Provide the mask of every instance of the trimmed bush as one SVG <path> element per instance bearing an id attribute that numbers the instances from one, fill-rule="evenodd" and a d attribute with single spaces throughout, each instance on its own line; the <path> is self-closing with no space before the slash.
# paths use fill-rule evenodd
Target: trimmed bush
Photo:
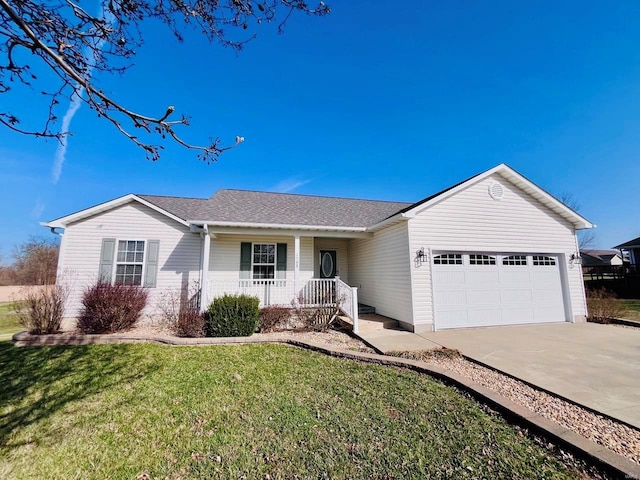
<path id="1" fill-rule="evenodd" d="M 60 329 L 64 313 L 64 305 L 68 295 L 68 289 L 61 285 L 48 285 L 41 287 L 27 287 L 23 292 L 23 301 L 14 302 L 13 307 L 18 317 L 20 324 L 24 327 L 32 334 L 46 334 L 57 333 Z"/>
<path id="2" fill-rule="evenodd" d="M 206 323 L 206 331 L 208 336 L 221 337 L 249 336 L 256 332 L 259 316 L 259 298 L 243 294 L 241 295 L 225 295 L 215 299 L 208 309 L 205 315 Z"/>
<path id="3" fill-rule="evenodd" d="M 596 289 L 587 289 L 587 303 L 588 315 L 587 320 L 591 322 L 605 324 L 610 323 L 610 319 L 618 317 L 622 312 L 622 307 L 618 301 L 614 293 L 604 288 L 598 288 Z"/>
<path id="4" fill-rule="evenodd" d="M 130 329 L 140 317 L 142 311 L 146 305 L 148 293 L 142 287 L 122 284 L 112 285 L 106 282 L 99 281 L 94 285 L 88 288 L 84 293 L 82 302 L 83 306 L 78 322 L 78 327 L 82 332 L 90 334 L 111 333 Z"/>
<path id="5" fill-rule="evenodd" d="M 291 315 L 291 308 L 279 305 L 270 305 L 272 306 L 263 307 L 259 312 L 259 328 L 260 332 L 266 333 L 280 330 L 286 327 Z"/>
<path id="6" fill-rule="evenodd" d="M 198 309 L 186 307 L 180 310 L 177 316 L 177 318 L 173 326 L 173 330 L 176 335 L 180 337 L 189 337 L 196 338 L 205 336 L 205 328 L 206 324 L 204 316 L 200 313 Z"/>

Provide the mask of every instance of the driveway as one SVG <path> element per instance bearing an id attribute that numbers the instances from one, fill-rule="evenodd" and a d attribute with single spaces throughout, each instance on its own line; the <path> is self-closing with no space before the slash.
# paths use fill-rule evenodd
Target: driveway
<path id="1" fill-rule="evenodd" d="M 463 354 L 528 382 L 640 428 L 640 329 L 636 328 L 588 323 L 573 324 L 567 323 L 449 330 L 417 334 L 422 338 L 446 347 L 460 350 Z"/>

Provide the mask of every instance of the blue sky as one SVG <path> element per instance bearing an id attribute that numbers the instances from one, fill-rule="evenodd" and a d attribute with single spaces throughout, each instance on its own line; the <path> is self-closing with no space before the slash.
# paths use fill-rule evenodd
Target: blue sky
<path id="1" fill-rule="evenodd" d="M 0 222 L 0 255 L 7 259 L 14 245 L 33 235 L 50 235 L 37 224 L 128 193 L 207 197 L 222 187 L 406 201 L 416 201 L 504 161 L 554 195 L 570 193 L 580 205 L 582 214 L 597 224 L 596 246 L 607 248 L 640 235 L 636 205 L 640 204 L 640 5 L 635 2 L 479 2 L 357 1 L 328 2 L 334 12 L 326 18 L 292 16 L 283 36 L 267 25 L 259 26 L 258 37 L 238 55 L 190 33 L 180 45 L 158 23 L 144 25 L 145 45 L 139 52 L 134 67 L 123 77 L 99 77 L 102 88 L 126 106 L 160 116 L 169 104 L 191 116 L 191 126 L 180 133 L 195 144 L 216 136 L 229 145 L 239 134 L 247 140 L 212 165 L 201 164 L 194 154 L 169 144 L 158 162 L 147 161 L 143 153 L 83 105 L 73 117 L 66 155 L 58 182 L 51 178 L 58 143 L 25 137 L 3 130 L 0 134 Z M 22 104 L 22 112 L 37 119 L 42 103 L 35 92 L 1 99 L 7 105 Z M 61 105 L 60 118 L 69 105 Z"/>

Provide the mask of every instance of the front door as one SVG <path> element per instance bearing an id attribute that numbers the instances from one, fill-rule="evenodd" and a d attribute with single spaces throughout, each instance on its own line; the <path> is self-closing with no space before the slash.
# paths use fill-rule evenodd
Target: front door
<path id="1" fill-rule="evenodd" d="M 320 250 L 320 278 L 333 278 L 336 276 L 337 268 L 337 255 L 335 250 Z"/>

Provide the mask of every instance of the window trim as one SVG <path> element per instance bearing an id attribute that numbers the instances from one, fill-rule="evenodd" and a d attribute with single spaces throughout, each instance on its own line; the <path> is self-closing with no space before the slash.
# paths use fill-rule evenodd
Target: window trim
<path id="1" fill-rule="evenodd" d="M 111 284 L 116 286 L 117 266 L 120 265 L 135 265 L 142 264 L 141 279 L 140 284 L 134 286 L 144 287 L 146 270 L 147 258 L 148 251 L 147 240 L 143 239 L 129 238 L 124 237 L 122 238 L 116 237 L 115 242 L 114 255 L 111 279 Z M 142 262 L 118 262 L 119 243 L 122 241 L 127 242 L 131 241 L 138 242 L 143 242 L 143 258 Z"/>
<path id="2" fill-rule="evenodd" d="M 277 267 L 278 263 L 277 252 L 277 242 L 272 243 L 270 242 L 251 242 L 251 271 L 250 269 L 251 276 L 250 280 L 257 281 L 273 281 L 277 280 Z M 274 248 L 274 260 L 273 264 L 269 263 L 262 263 L 254 264 L 254 249 L 255 245 L 272 245 Z M 254 278 L 254 265 L 273 266 L 273 278 Z"/>
<path id="3" fill-rule="evenodd" d="M 558 259 L 555 255 L 545 254 L 540 254 L 536 255 L 532 255 L 532 267 L 542 267 L 557 266 L 559 262 L 558 263 Z"/>
<path id="4" fill-rule="evenodd" d="M 507 255 L 502 255 L 502 266 L 530 266 L 529 259 L 530 255 L 522 254 L 511 254 Z"/>
<path id="5" fill-rule="evenodd" d="M 441 253 L 432 255 L 432 265 L 464 265 L 464 259 L 465 255 L 461 253 Z M 443 263 L 442 260 L 447 260 Z"/>
<path id="6" fill-rule="evenodd" d="M 469 266 L 497 266 L 497 255 L 493 254 L 481 253 L 468 253 Z"/>

